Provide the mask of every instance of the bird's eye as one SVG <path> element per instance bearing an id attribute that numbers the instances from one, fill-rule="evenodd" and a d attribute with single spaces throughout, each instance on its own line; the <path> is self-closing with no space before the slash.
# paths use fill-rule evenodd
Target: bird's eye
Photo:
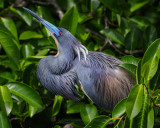
<path id="1" fill-rule="evenodd" d="M 59 32 L 59 36 L 60 35 L 63 33 Z"/>

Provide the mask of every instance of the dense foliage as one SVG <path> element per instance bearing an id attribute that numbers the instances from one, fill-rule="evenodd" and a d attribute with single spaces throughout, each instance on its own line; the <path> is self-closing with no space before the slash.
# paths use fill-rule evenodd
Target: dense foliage
<path id="1" fill-rule="evenodd" d="M 0 0 L 0 128 L 16 128 L 20 127 L 25 128 L 31 127 L 32 128 L 60 128 L 64 126 L 84 127 L 86 128 L 90 127 L 101 128 L 105 127 L 126 128 L 153 128 L 160 127 L 160 65 L 159 61 L 160 57 L 160 33 L 160 4 L 159 0 L 56 0 L 43 0 L 39 1 L 27 0 L 9 0 L 11 1 Z M 48 21 L 57 26 L 63 27 L 67 29 L 91 51 L 98 51 L 115 56 L 125 62 L 121 66 L 129 71 L 135 78 L 137 83 L 130 92 L 129 96 L 117 104 L 113 111 L 104 110 L 96 106 L 79 90 L 82 96 L 81 102 L 75 102 L 65 99 L 58 95 L 54 96 L 41 86 L 36 77 L 36 67 L 40 59 L 48 55 L 52 55 L 56 54 L 56 46 L 53 39 L 50 36 L 45 27 L 35 20 L 32 16 L 22 9 L 22 7 L 27 7 Z"/>

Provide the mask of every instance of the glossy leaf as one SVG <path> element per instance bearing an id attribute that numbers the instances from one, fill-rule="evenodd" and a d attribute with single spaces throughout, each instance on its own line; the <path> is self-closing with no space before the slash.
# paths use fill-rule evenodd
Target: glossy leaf
<path id="1" fill-rule="evenodd" d="M 123 63 L 125 64 L 121 64 L 119 65 L 128 71 L 135 77 L 136 77 L 136 68 L 137 68 L 135 65 L 131 64 L 127 64 Z"/>
<path id="2" fill-rule="evenodd" d="M 140 43 L 141 35 L 140 31 L 139 30 L 134 28 L 135 29 L 133 29 L 126 35 L 125 40 L 125 46 L 127 49 L 132 51 L 136 49 L 134 48 L 136 48 L 138 43 Z"/>
<path id="3" fill-rule="evenodd" d="M 115 106 L 115 107 L 112 112 L 112 118 L 119 118 L 125 113 L 126 109 L 125 103 L 126 105 L 127 98 L 126 98 L 122 100 Z"/>
<path id="4" fill-rule="evenodd" d="M 0 107 L 2 111 L 3 109 L 4 113 L 5 111 L 7 115 L 9 115 L 11 111 L 13 106 L 13 102 L 11 98 L 11 95 L 8 88 L 5 86 L 0 86 Z"/>
<path id="5" fill-rule="evenodd" d="M 78 22 L 78 16 L 79 18 L 78 14 L 79 16 L 77 9 L 75 5 L 74 7 L 70 8 L 64 15 L 60 22 L 59 26 L 65 28 L 70 31 L 73 35 L 75 35 Z"/>
<path id="6" fill-rule="evenodd" d="M 35 55 L 38 56 L 44 56 L 48 53 L 49 49 L 44 49 L 40 51 Z"/>
<path id="7" fill-rule="evenodd" d="M 16 68 L 20 67 L 19 66 L 20 52 L 18 47 L 16 41 L 15 37 L 7 30 L 9 29 L 6 29 L 1 23 L 0 25 L 0 29 L 1 27 L 0 32 L 0 36 L 1 34 L 0 38 L 0 42 L 6 53 L 10 60 L 14 66 Z"/>
<path id="8" fill-rule="evenodd" d="M 69 114 L 80 113 L 81 105 L 83 105 L 83 103 L 81 102 L 76 102 L 69 100 L 67 102 L 67 109 L 66 113 Z"/>
<path id="9" fill-rule="evenodd" d="M 144 96 L 144 100 L 142 101 L 143 105 L 141 110 L 139 114 L 134 118 L 132 124 L 132 128 L 136 127 L 137 128 L 147 128 L 147 121 L 148 115 L 149 103 L 149 99 L 150 101 L 148 94 L 145 94 Z"/>
<path id="10" fill-rule="evenodd" d="M 16 39 L 18 39 L 17 30 L 15 24 L 12 19 L 8 18 L 2 18 L 0 19 L 5 27 L 13 34 Z M 19 44 L 18 43 L 18 45 L 19 45 Z"/>
<path id="11" fill-rule="evenodd" d="M 141 8 L 145 5 L 151 1 L 149 0 L 145 0 L 139 1 L 133 0 L 129 0 L 130 4 L 131 3 L 130 11 L 133 12 Z M 131 1 L 132 2 L 130 2 L 130 1 Z"/>
<path id="12" fill-rule="evenodd" d="M 19 38 L 21 40 L 34 39 L 32 38 L 37 39 L 38 39 L 43 37 L 44 36 L 36 32 L 32 31 L 25 31 L 22 33 L 21 34 Z"/>
<path id="13" fill-rule="evenodd" d="M 36 67 L 34 63 L 33 63 L 29 65 L 25 68 L 25 69 L 23 73 L 23 82 L 26 84 L 30 85 L 34 76 L 33 74 L 36 72 Z"/>
<path id="14" fill-rule="evenodd" d="M 137 58 L 133 56 L 129 55 L 127 56 L 123 56 L 121 59 L 121 61 L 125 62 L 123 63 L 131 64 L 137 66 L 138 66 L 138 64 L 140 60 L 140 59 Z"/>
<path id="15" fill-rule="evenodd" d="M 14 82 L 10 83 L 6 84 L 6 85 L 9 89 L 11 93 L 22 98 L 24 100 L 31 105 L 38 108 L 42 108 L 43 106 L 43 105 L 42 101 L 40 97 L 37 93 L 38 92 L 36 92 L 31 88 L 25 84 L 16 82 Z"/>
<path id="16" fill-rule="evenodd" d="M 4 112 L 2 111 L 0 111 L 0 128 L 11 128 L 11 125 L 8 118 Z"/>
<path id="17" fill-rule="evenodd" d="M 143 45 L 144 50 L 146 50 L 151 43 L 155 40 L 156 40 L 157 36 L 157 31 L 155 27 L 153 26 L 148 26 L 145 31 L 143 35 L 144 40 Z"/>
<path id="18" fill-rule="evenodd" d="M 89 124 L 87 123 L 91 122 L 91 120 L 95 118 L 98 114 L 98 112 L 95 106 L 90 104 L 83 104 L 85 105 L 81 105 L 81 107 L 80 114 L 82 119 L 85 124 Z"/>
<path id="19" fill-rule="evenodd" d="M 150 80 L 155 74 L 158 68 L 158 64 L 160 56 L 160 39 L 155 40 L 150 46 L 149 46 L 144 55 L 142 59 L 142 64 L 141 73 L 143 77 L 144 77 L 146 81 Z"/>
<path id="20" fill-rule="evenodd" d="M 112 119 L 110 117 L 103 115 L 99 116 L 98 116 L 91 121 L 90 123 L 85 126 L 85 128 L 105 128 L 107 125 Z"/>
<path id="21" fill-rule="evenodd" d="M 147 127 L 148 128 L 153 128 L 154 124 L 154 112 L 153 107 L 148 113 Z"/>
<path id="22" fill-rule="evenodd" d="M 36 62 L 45 57 L 47 56 L 31 56 L 27 58 L 26 59 L 26 60 L 32 62 Z"/>
<path id="23" fill-rule="evenodd" d="M 26 57 L 34 56 L 34 51 L 31 44 L 27 43 L 29 44 L 23 44 L 22 47 L 22 52 L 23 58 L 28 58 Z"/>
<path id="24" fill-rule="evenodd" d="M 19 7 L 15 8 L 11 7 L 9 8 L 11 12 L 12 12 L 21 19 L 28 25 L 30 26 L 32 22 L 32 16 L 22 8 L 17 8 Z"/>
<path id="25" fill-rule="evenodd" d="M 140 111 L 142 107 L 143 95 L 144 90 L 143 87 L 144 89 L 143 85 L 139 84 L 141 85 L 135 85 L 130 92 L 130 93 L 126 102 L 126 109 L 127 117 L 128 115 L 129 119 L 133 119 L 136 115 L 137 116 Z"/>
<path id="26" fill-rule="evenodd" d="M 130 30 L 131 28 L 130 29 L 130 24 L 128 20 L 126 18 L 122 17 L 121 18 L 120 25 L 121 31 L 124 35 L 125 37 L 126 35 Z"/>
<path id="27" fill-rule="evenodd" d="M 118 1 L 120 0 L 110 0 L 112 1 L 106 0 L 100 0 L 106 7 L 117 13 L 122 13 L 122 9 L 124 12 L 124 9 L 126 9 L 128 5 L 126 5 L 128 4 L 123 1 L 125 0 Z"/>
<path id="28" fill-rule="evenodd" d="M 63 97 L 59 95 L 55 95 L 54 102 L 52 110 L 52 116 L 55 116 L 59 113 L 63 99 Z"/>
<path id="29" fill-rule="evenodd" d="M 154 89 L 155 90 L 159 88 L 160 86 L 160 62 L 158 65 L 158 69 L 156 73 L 152 79 L 150 80 L 149 85 L 150 89 Z"/>
<path id="30" fill-rule="evenodd" d="M 7 80 L 12 81 L 14 81 L 12 74 L 9 72 L 4 72 L 0 74 L 0 77 Z"/>
<path id="31" fill-rule="evenodd" d="M 124 38 L 122 34 L 117 31 L 116 31 L 112 29 L 103 29 L 105 30 L 101 30 L 100 33 L 104 35 L 108 38 L 112 40 L 112 41 L 116 41 L 115 42 L 120 44 L 123 45 L 124 45 Z"/>
<path id="32" fill-rule="evenodd" d="M 134 17 L 130 18 L 130 21 L 134 24 L 139 28 L 143 30 L 147 28 L 150 24 L 150 21 L 147 19 L 141 16 L 133 16 Z"/>
<path id="33" fill-rule="evenodd" d="M 29 105 L 29 115 L 31 118 L 35 115 L 37 111 L 37 107 L 32 107 L 34 106 Z"/>
<path id="34" fill-rule="evenodd" d="M 132 123 L 133 119 L 129 119 L 127 115 L 125 118 L 124 124 L 124 128 L 132 128 Z"/>
<path id="35" fill-rule="evenodd" d="M 136 70 L 136 78 L 137 84 L 141 84 L 143 80 L 142 81 L 141 70 L 141 59 L 138 64 L 138 66 Z"/>

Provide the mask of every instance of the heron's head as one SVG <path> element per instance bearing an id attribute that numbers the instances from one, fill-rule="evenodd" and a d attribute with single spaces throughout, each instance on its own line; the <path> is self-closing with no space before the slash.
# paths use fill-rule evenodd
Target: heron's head
<path id="1" fill-rule="evenodd" d="M 86 61 L 86 57 L 88 53 L 88 51 L 74 36 L 67 30 L 63 28 L 57 27 L 54 25 L 45 20 L 32 11 L 24 7 L 23 8 L 28 12 L 40 22 L 49 30 L 51 35 L 54 39 L 56 43 L 58 50 L 61 48 L 63 48 L 63 50 L 67 49 L 68 48 L 70 50 L 74 50 L 74 51 L 78 56 L 80 62 L 80 53 L 82 53 Z"/>

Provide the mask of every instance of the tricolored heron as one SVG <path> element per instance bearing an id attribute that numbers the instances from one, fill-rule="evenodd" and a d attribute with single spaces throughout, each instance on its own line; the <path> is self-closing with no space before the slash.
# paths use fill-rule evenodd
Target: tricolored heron
<path id="1" fill-rule="evenodd" d="M 57 27 L 42 18 L 27 8 L 23 8 L 28 12 L 45 26 L 50 32 L 56 43 L 58 51 L 55 56 L 50 55 L 41 59 L 37 67 L 37 77 L 41 84 L 49 91 L 55 94 L 58 94 L 71 100 L 78 101 L 80 96 L 76 89 L 75 84 L 77 84 L 83 91 L 93 102 L 99 106 L 109 110 L 112 110 L 115 105 L 122 99 L 128 96 L 131 89 L 135 82 L 135 80 L 126 70 L 118 65 L 123 63 L 114 57 L 109 55 L 105 54 L 99 52 L 89 51 L 67 30 L 63 28 Z"/>

